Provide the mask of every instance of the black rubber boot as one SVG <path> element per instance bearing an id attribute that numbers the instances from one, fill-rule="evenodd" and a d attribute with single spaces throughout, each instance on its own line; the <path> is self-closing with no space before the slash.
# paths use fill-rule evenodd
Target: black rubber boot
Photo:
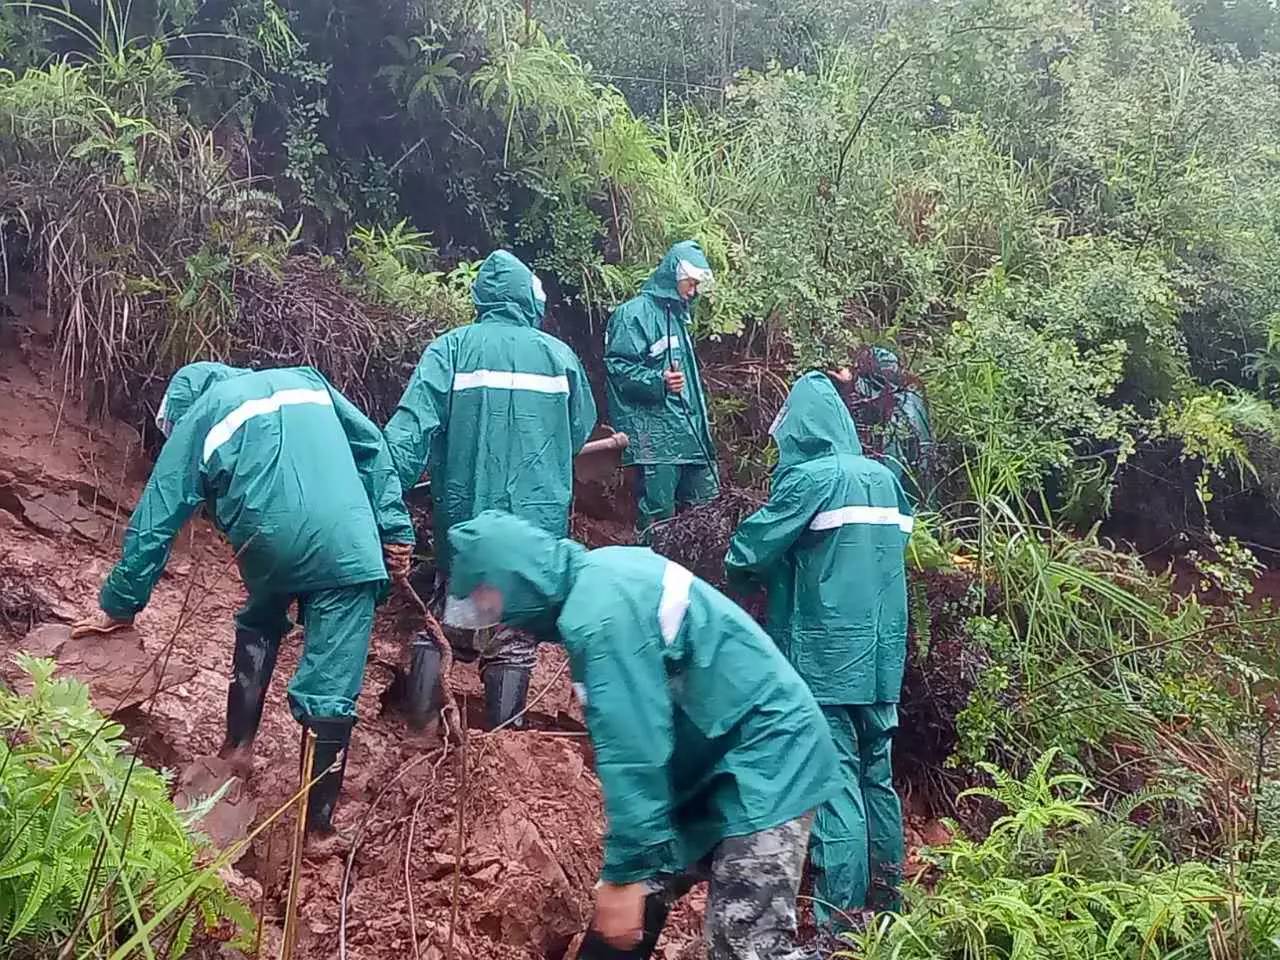
<path id="1" fill-rule="evenodd" d="M 237 626 L 232 668 L 233 677 L 228 689 L 224 751 L 245 748 L 253 742 L 259 728 L 268 687 L 275 667 L 279 644 L 258 631 Z"/>
<path id="2" fill-rule="evenodd" d="M 486 708 L 486 720 L 490 731 L 525 710 L 531 672 L 529 668 L 503 664 L 490 664 L 485 667 L 483 674 Z M 509 726 L 519 729 L 524 727 L 524 717 L 520 717 Z"/>
<path id="3" fill-rule="evenodd" d="M 306 734 L 309 729 L 316 734 L 312 778 L 320 777 L 311 788 L 308 800 L 306 832 L 329 836 L 334 833 L 332 818 L 344 779 L 348 748 L 356 718 L 326 718 L 304 717 L 302 746 L 305 755 Z M 320 773 L 331 767 L 335 768 L 326 773 Z"/>
<path id="4" fill-rule="evenodd" d="M 649 894 L 645 901 L 643 934 L 639 944 L 629 949 L 620 949 L 609 944 L 593 930 L 589 931 L 584 938 L 578 954 L 579 960 L 648 960 L 652 955 L 665 924 L 669 909 L 660 894 Z"/>
<path id="5" fill-rule="evenodd" d="M 442 698 L 440 687 L 440 676 L 441 658 L 440 652 L 427 634 L 419 633 L 414 638 L 411 648 L 411 665 L 405 688 L 405 706 L 410 727 L 416 730 L 422 730 L 440 709 Z"/>

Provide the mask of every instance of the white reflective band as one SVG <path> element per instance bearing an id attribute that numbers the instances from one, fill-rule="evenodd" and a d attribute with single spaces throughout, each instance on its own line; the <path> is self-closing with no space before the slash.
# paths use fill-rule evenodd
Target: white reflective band
<path id="1" fill-rule="evenodd" d="M 680 349 L 680 342 L 677 336 L 672 335 L 670 336 L 661 338 L 650 346 L 649 351 L 650 356 L 657 357 L 669 348 L 676 350 Z"/>
<path id="2" fill-rule="evenodd" d="M 658 615 L 660 629 L 664 642 L 668 646 L 674 642 L 678 634 L 689 606 L 690 589 L 693 581 L 693 574 L 674 562 L 668 562 L 663 572 L 663 586 Z"/>
<path id="3" fill-rule="evenodd" d="M 203 462 L 207 462 L 216 449 L 228 441 L 245 422 L 256 416 L 273 413 L 285 406 L 311 404 L 332 407 L 332 398 L 327 390 L 289 389 L 279 391 L 267 397 L 246 401 L 215 425 L 206 436 L 203 448 Z"/>
<path id="4" fill-rule="evenodd" d="M 472 372 L 455 374 L 453 382 L 453 392 L 476 388 L 484 388 L 528 391 L 551 394 L 569 394 L 568 378 L 564 375 L 554 376 L 502 371 L 477 370 Z"/>
<path id="5" fill-rule="evenodd" d="M 709 268 L 701 268 L 686 260 L 679 260 L 677 264 L 677 280 L 692 279 L 702 283 L 713 279 L 713 271 Z"/>
<path id="6" fill-rule="evenodd" d="M 536 274 L 533 274 L 531 283 L 534 299 L 540 303 L 545 303 L 547 299 L 544 288 L 540 279 Z"/>
<path id="7" fill-rule="evenodd" d="M 168 399 L 167 390 L 165 394 L 162 398 L 158 409 L 156 413 L 155 420 L 157 427 L 163 429 Z"/>
<path id="8" fill-rule="evenodd" d="M 809 525 L 809 530 L 820 531 L 834 529 L 842 526 L 859 524 L 896 526 L 904 533 L 911 533 L 914 522 L 912 517 L 900 513 L 896 508 L 856 505 L 822 512 L 817 514 Z"/>
<path id="9" fill-rule="evenodd" d="M 574 682 L 572 684 L 572 688 L 577 698 L 584 708 L 587 705 L 588 701 L 585 684 Z"/>

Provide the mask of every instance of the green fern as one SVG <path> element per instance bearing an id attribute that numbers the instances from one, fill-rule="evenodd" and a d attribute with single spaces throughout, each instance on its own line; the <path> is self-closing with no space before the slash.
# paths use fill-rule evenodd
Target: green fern
<path id="1" fill-rule="evenodd" d="M 137 922 L 166 905 L 166 891 L 181 890 L 195 868 L 199 849 L 183 815 L 172 806 L 166 777 L 129 757 L 121 725 L 105 720 L 90 704 L 87 687 L 75 680 L 54 677 L 52 662 L 19 656 L 19 662 L 32 678 L 34 690 L 24 698 L 0 688 L 0 729 L 9 733 L 0 746 L 0 917 L 5 944 L 34 944 L 68 936 L 83 909 L 91 919 L 78 929 L 83 949 L 104 941 L 126 919 Z M 188 915 L 164 947 L 167 957 L 178 958 L 188 949 L 201 920 L 207 927 L 227 916 L 247 930 L 248 915 L 214 877 L 193 890 L 182 907 Z M 153 957 L 162 944 L 144 943 L 143 954 Z M 95 872 L 93 862 L 101 849 L 101 863 Z"/>
<path id="2" fill-rule="evenodd" d="M 905 892 L 910 912 L 882 920 L 850 939 L 851 949 L 836 956 L 866 960 L 1150 960 L 1216 960 L 1221 957 L 1275 957 L 1280 929 L 1277 849 L 1265 844 L 1250 863 L 1173 862 L 1142 832 L 1083 800 L 1086 781 L 1072 774 L 1050 774 L 1057 752 L 1049 751 L 1036 762 L 1028 776 L 1021 780 L 988 765 L 995 786 L 975 791 L 1006 806 L 1006 816 L 985 840 L 977 843 L 962 836 L 928 854 L 942 870 L 931 889 L 909 886 Z M 1215 932 L 1228 931 L 1234 951 L 1226 955 L 1209 949 Z M 1150 792 L 1135 805 L 1157 798 Z"/>

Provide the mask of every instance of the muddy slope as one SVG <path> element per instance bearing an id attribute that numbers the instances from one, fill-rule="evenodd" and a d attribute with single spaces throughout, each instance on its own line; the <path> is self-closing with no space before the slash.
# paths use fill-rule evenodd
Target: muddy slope
<path id="1" fill-rule="evenodd" d="M 396 715 L 382 715 L 381 700 L 412 622 L 406 610 L 392 603 L 379 617 L 337 825 L 360 839 L 343 895 L 345 860 L 331 857 L 307 862 L 303 885 L 301 958 L 319 960 L 338 956 L 344 916 L 347 957 L 360 960 L 398 956 L 447 957 L 451 928 L 458 958 L 561 958 L 587 922 L 600 853 L 603 818 L 599 790 L 561 651 L 544 646 L 532 685 L 531 730 L 486 736 L 473 729 L 465 752 L 429 734 L 413 736 Z M 66 641 L 65 623 L 95 611 L 98 586 L 118 554 L 120 535 L 149 468 L 137 434 L 121 424 L 95 424 L 58 388 L 51 357 L 37 337 L 0 352 L 0 658 L 13 679 L 12 654 L 25 646 L 60 658 L 68 670 L 89 680 L 100 708 L 118 713 L 147 760 L 175 770 L 175 789 L 190 794 L 220 770 L 206 759 L 221 743 L 234 614 L 244 596 L 229 552 L 207 524 L 197 521 L 180 536 L 167 570 L 134 631 L 111 638 L 110 651 Z M 299 729 L 289 713 L 284 690 L 298 658 L 296 634 L 282 649 L 257 744 L 256 775 L 209 827 L 211 833 L 235 837 L 284 804 L 296 786 Z M 285 896 L 289 817 L 259 838 L 227 878 L 256 911 L 265 904 L 264 950 L 274 949 Z M 698 904 L 693 898 L 676 916 L 660 957 L 693 956 Z M 479 720 L 481 688 L 473 666 L 458 665 L 453 684 L 466 713 Z M 30 626 L 50 625 L 26 638 Z"/>

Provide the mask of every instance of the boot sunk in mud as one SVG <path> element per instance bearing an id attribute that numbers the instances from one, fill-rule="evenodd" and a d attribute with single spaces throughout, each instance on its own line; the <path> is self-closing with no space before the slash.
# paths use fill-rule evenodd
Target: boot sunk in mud
<path id="1" fill-rule="evenodd" d="M 228 688 L 226 722 L 226 737 L 218 756 L 229 762 L 236 775 L 247 782 L 253 771 L 253 743 L 259 728 L 267 690 L 276 662 L 280 637 L 271 637 L 249 626 L 237 625 L 232 668 L 232 679 Z"/>
<path id="2" fill-rule="evenodd" d="M 308 797 L 306 820 L 307 853 L 314 856 L 338 852 L 346 847 L 346 839 L 339 834 L 333 824 L 333 816 L 344 779 L 349 745 L 355 717 L 325 718 L 307 716 L 302 718 L 303 729 L 300 757 L 305 756 L 306 737 L 310 731 L 316 738 L 312 769 L 312 783 Z"/>

